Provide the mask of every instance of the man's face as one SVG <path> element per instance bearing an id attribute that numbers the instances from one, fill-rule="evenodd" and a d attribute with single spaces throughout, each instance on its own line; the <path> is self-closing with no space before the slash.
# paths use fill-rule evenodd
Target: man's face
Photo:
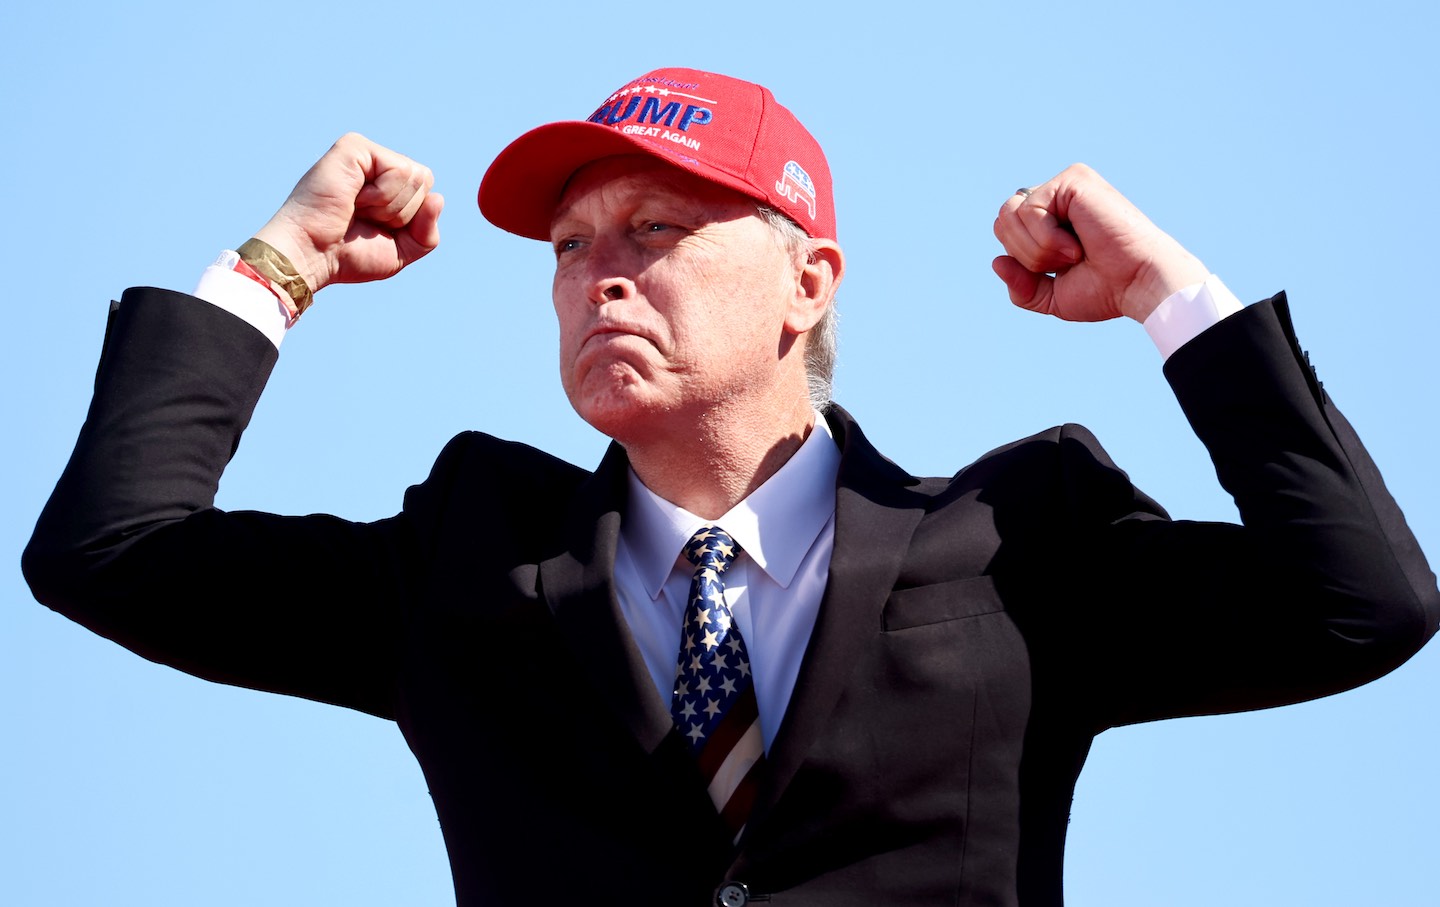
<path id="1" fill-rule="evenodd" d="M 720 405 L 748 395 L 763 400 L 779 380 L 779 358 L 799 338 L 786 328 L 786 317 L 796 299 L 800 266 L 757 212 L 754 200 L 640 155 L 602 159 L 580 170 L 570 181 L 551 227 L 557 261 L 552 294 L 559 322 L 562 384 L 574 408 L 591 426 L 627 444 L 665 439 L 665 431 L 692 424 Z"/>

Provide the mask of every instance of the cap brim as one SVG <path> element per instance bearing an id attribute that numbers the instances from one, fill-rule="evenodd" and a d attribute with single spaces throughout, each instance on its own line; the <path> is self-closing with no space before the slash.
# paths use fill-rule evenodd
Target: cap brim
<path id="1" fill-rule="evenodd" d="M 529 238 L 548 241 L 553 218 L 568 180 L 580 168 L 596 160 L 617 155 L 644 154 L 751 197 L 763 198 L 752 185 L 734 175 L 725 173 L 686 156 L 679 147 L 625 134 L 608 126 L 586 121 L 565 121 L 539 126 L 516 139 L 498 155 L 483 177 L 478 193 L 478 203 L 483 215 L 499 228 Z"/>

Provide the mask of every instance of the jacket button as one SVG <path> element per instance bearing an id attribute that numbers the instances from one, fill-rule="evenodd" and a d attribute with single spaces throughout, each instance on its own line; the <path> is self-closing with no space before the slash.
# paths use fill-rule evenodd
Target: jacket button
<path id="1" fill-rule="evenodd" d="M 717 889 L 715 895 L 715 904 L 719 907 L 746 907 L 750 900 L 747 886 L 742 883 L 732 881 L 724 884 Z"/>

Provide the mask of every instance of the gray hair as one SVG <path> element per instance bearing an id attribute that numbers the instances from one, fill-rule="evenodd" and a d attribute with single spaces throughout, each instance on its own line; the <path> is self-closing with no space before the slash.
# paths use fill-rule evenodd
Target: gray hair
<path id="1" fill-rule="evenodd" d="M 837 326 L 838 315 L 832 297 L 820 319 L 806 335 L 805 364 L 809 399 L 813 407 L 823 412 L 830 404 L 833 393 L 833 379 L 837 356 L 838 341 Z M 776 209 L 763 205 L 758 207 L 758 214 L 771 227 L 782 247 L 797 260 L 809 260 L 814 250 L 813 240 L 795 221 Z"/>

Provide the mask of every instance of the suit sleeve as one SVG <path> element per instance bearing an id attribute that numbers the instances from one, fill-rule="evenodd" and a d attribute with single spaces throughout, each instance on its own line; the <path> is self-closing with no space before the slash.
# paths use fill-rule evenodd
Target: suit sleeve
<path id="1" fill-rule="evenodd" d="M 1320 385 L 1296 342 L 1283 295 L 1224 320 L 1175 353 L 1164 369 L 1192 426 L 1211 454 L 1220 482 L 1236 501 L 1243 526 L 1175 521 L 1133 488 L 1094 445 L 1068 437 L 1067 488 L 1083 488 L 1083 512 L 1104 514 L 1105 525 L 1082 527 L 1092 541 L 1080 546 L 1075 569 L 1092 571 L 1095 607 L 1076 621 L 1090 653 L 1072 648 L 1068 674 L 1093 678 L 1081 687 L 1100 727 L 1179 715 L 1238 711 L 1300 701 L 1358 686 L 1390 671 L 1416 652 L 1440 627 L 1440 592 L 1418 544 L 1360 440 Z"/>
<path id="2" fill-rule="evenodd" d="M 221 473 L 231 458 L 276 359 L 274 345 L 240 319 L 216 307 L 165 290 L 130 290 L 112 308 L 91 407 L 70 460 L 40 518 L 21 564 L 38 600 L 143 656 L 208 679 L 331 702 L 382 716 L 391 716 L 398 613 L 405 605 L 415 567 L 415 517 L 438 498 L 442 469 L 407 495 L 406 512 L 389 520 L 364 525 L 326 516 L 293 517 L 217 510 L 213 504 Z"/>

